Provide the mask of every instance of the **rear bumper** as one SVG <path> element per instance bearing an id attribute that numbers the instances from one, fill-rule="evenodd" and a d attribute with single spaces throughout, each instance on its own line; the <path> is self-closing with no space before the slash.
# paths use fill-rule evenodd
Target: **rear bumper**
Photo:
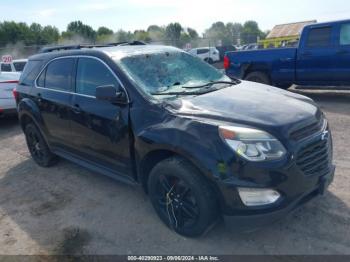
<path id="1" fill-rule="evenodd" d="M 296 209 L 302 206 L 311 200 L 320 195 L 324 194 L 326 190 L 332 182 L 334 178 L 335 166 L 333 166 L 331 172 L 324 176 L 320 177 L 319 182 L 315 186 L 315 187 L 306 192 L 287 204 L 282 207 L 278 205 L 273 208 L 269 208 L 266 212 L 262 209 L 256 212 L 252 212 L 251 214 L 243 215 L 236 215 L 232 214 L 224 216 L 225 223 L 233 227 L 238 228 L 241 230 L 253 230 L 273 223 L 285 217 L 290 213 Z"/>
<path id="2" fill-rule="evenodd" d="M 16 103 L 15 99 L 11 97 L 12 98 L 0 98 L 0 117 L 10 115 L 16 115 L 17 113 Z"/>
<path id="3" fill-rule="evenodd" d="M 2 109 L 0 106 L 0 117 L 8 116 L 17 115 L 17 110 L 14 108 L 6 109 Z"/>

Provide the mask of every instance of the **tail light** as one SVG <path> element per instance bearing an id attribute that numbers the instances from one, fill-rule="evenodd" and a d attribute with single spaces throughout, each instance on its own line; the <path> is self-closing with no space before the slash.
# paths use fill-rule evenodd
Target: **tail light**
<path id="1" fill-rule="evenodd" d="M 228 69 L 230 65 L 230 61 L 228 57 L 228 55 L 227 57 L 225 54 L 223 63 L 224 69 Z"/>
<path id="2" fill-rule="evenodd" d="M 16 88 L 14 88 L 12 92 L 13 92 L 13 95 L 16 101 L 18 100 L 19 96 L 19 94 Z"/>

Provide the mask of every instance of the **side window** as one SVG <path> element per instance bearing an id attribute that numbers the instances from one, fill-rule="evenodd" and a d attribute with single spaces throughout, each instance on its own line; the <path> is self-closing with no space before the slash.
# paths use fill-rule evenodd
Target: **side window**
<path id="1" fill-rule="evenodd" d="M 346 24 L 341 25 L 340 34 L 340 45 L 350 45 L 350 23 Z"/>
<path id="2" fill-rule="evenodd" d="M 26 62 L 15 62 L 13 63 L 16 71 L 18 72 L 22 72 L 26 64 Z"/>
<path id="3" fill-rule="evenodd" d="M 197 52 L 197 54 L 204 54 L 208 52 L 210 50 L 208 49 L 198 49 Z"/>
<path id="4" fill-rule="evenodd" d="M 74 64 L 74 59 L 72 58 L 61 58 L 63 59 L 58 59 L 51 62 L 46 69 L 45 86 L 47 88 L 65 91 L 70 91 L 71 89 L 71 82 Z"/>
<path id="5" fill-rule="evenodd" d="M 45 87 L 45 83 L 46 69 L 44 70 L 43 71 L 37 80 L 37 86 L 40 87 Z"/>
<path id="6" fill-rule="evenodd" d="M 95 96 L 96 92 L 96 87 L 104 85 L 112 85 L 117 86 L 118 82 L 112 73 L 104 64 L 99 61 L 95 59 L 89 58 L 79 58 L 77 71 L 76 82 L 76 93 L 93 96 Z"/>
<path id="7" fill-rule="evenodd" d="M 11 64 L 6 64 L 2 63 L 1 66 L 1 71 L 4 72 L 11 72 L 12 71 Z"/>
<path id="8" fill-rule="evenodd" d="M 306 46 L 309 47 L 326 47 L 331 45 L 331 36 L 332 28 L 330 27 L 325 27 L 321 28 L 315 28 L 310 30 L 307 38 L 307 42 Z"/>
<path id="9" fill-rule="evenodd" d="M 29 60 L 24 69 L 21 75 L 19 82 L 20 84 L 30 86 L 32 85 L 34 81 L 41 69 L 42 63 L 42 61 L 36 60 Z"/>

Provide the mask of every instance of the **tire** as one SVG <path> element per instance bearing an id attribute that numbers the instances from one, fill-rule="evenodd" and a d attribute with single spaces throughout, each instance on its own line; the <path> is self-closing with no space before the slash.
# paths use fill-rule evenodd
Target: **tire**
<path id="1" fill-rule="evenodd" d="M 210 64 L 213 64 L 215 62 L 211 59 L 213 58 L 205 58 L 204 61 Z"/>
<path id="2" fill-rule="evenodd" d="M 191 237 L 196 237 L 204 234 L 214 225 L 219 216 L 219 210 L 215 195 L 212 189 L 208 183 L 195 167 L 194 167 L 187 161 L 179 157 L 173 157 L 162 161 L 155 166 L 151 171 L 148 182 L 148 190 L 153 207 L 160 218 L 167 226 L 182 236 Z"/>
<path id="3" fill-rule="evenodd" d="M 288 87 L 291 87 L 291 85 L 277 85 L 278 88 L 286 90 L 290 88 Z"/>
<path id="4" fill-rule="evenodd" d="M 57 162 L 58 158 L 58 157 L 51 152 L 47 144 L 38 128 L 37 128 L 35 124 L 31 123 L 30 123 L 25 126 L 24 131 L 28 148 L 31 155 L 34 161 L 40 166 L 44 167 L 48 167 L 53 165 Z"/>
<path id="5" fill-rule="evenodd" d="M 265 73 L 256 71 L 257 72 L 252 72 L 248 74 L 245 78 L 245 80 L 260 83 L 270 85 L 271 83 L 269 78 Z"/>

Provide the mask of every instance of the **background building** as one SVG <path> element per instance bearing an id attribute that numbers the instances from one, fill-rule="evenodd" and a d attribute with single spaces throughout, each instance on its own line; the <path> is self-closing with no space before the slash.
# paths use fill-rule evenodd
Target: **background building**
<path id="1" fill-rule="evenodd" d="M 259 41 L 259 45 L 264 48 L 274 48 L 286 46 L 295 46 L 298 42 L 300 35 L 301 32 L 304 27 L 305 26 L 310 24 L 317 23 L 316 19 L 315 20 L 307 21 L 292 23 L 276 25 L 267 36 L 266 39 L 262 40 Z"/>

